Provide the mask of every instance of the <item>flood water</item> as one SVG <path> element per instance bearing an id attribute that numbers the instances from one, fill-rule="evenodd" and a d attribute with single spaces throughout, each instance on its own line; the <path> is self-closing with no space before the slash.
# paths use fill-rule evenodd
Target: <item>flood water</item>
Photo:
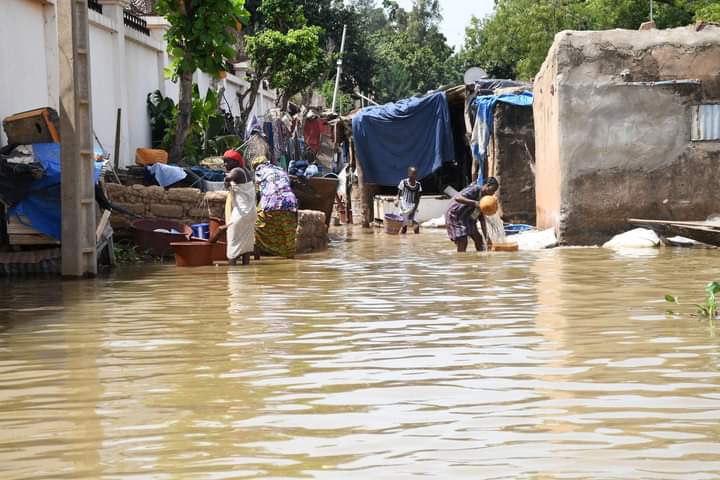
<path id="1" fill-rule="evenodd" d="M 149 479 L 308 478 L 327 479 L 503 478 L 720 479 L 720 340 L 709 325 L 693 317 L 666 317 L 663 296 L 670 292 L 689 302 L 702 300 L 704 284 L 719 277 L 720 250 L 672 249 L 618 253 L 602 249 L 558 249 L 534 252 L 458 255 L 440 231 L 399 237 L 353 232 L 346 242 L 336 242 L 329 251 L 292 261 L 264 260 L 249 267 L 182 269 L 169 265 L 124 268 L 108 277 L 85 281 L 21 280 L 3 281 L 0 317 L 0 479 Z"/>

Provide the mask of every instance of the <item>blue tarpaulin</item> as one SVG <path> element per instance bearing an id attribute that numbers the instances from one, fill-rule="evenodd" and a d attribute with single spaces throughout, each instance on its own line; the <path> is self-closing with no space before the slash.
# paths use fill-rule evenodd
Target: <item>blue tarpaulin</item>
<path id="1" fill-rule="evenodd" d="M 487 157 L 487 149 L 493 130 L 493 119 L 494 109 L 497 102 L 501 102 L 521 106 L 532 106 L 533 96 L 531 92 L 526 91 L 519 94 L 508 94 L 481 96 L 476 98 L 475 101 L 477 108 L 476 120 L 472 136 L 471 148 L 474 160 L 479 165 L 477 182 L 482 185 L 485 181 L 483 167 L 485 161 Z"/>
<path id="2" fill-rule="evenodd" d="M 422 98 L 412 98 L 381 106 L 367 107 L 354 116 L 352 123 L 353 139 L 357 156 L 363 166 L 365 182 L 387 186 L 395 186 L 406 177 L 408 167 L 413 166 L 417 167 L 419 179 L 434 173 L 443 163 L 453 162 L 455 159 L 448 103 L 444 92 L 439 92 Z"/>
<path id="3" fill-rule="evenodd" d="M 60 156 L 60 145 L 56 143 L 32 144 L 34 159 L 44 167 L 44 176 L 33 183 L 29 194 L 14 207 L 9 210 L 9 215 L 22 215 L 28 218 L 33 228 L 50 237 L 60 241 L 61 233 L 61 220 L 60 171 L 61 167 Z M 97 182 L 102 166 L 102 162 L 95 162 L 95 181 Z"/>

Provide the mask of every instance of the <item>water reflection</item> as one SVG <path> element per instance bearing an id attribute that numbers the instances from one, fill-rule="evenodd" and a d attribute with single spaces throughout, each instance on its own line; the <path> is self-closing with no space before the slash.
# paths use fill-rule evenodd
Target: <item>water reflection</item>
<path id="1" fill-rule="evenodd" d="M 5 304 L 0 307 L 0 476 L 4 479 L 77 478 L 415 478 L 419 476 L 446 478 L 714 478 L 720 469 L 720 430 L 716 428 L 720 405 L 717 340 L 703 323 L 690 319 L 667 319 L 663 314 L 662 295 L 672 292 L 688 299 L 702 295 L 702 287 L 715 273 L 716 251 L 664 250 L 648 255 L 626 255 L 599 249 L 565 249 L 519 254 L 456 253 L 441 233 L 397 237 L 353 231 L 349 242 L 337 243 L 329 253 L 293 260 L 265 260 L 247 267 L 176 270 L 170 266 L 127 269 L 106 279 L 58 284 L 48 280 L 7 282 Z"/>

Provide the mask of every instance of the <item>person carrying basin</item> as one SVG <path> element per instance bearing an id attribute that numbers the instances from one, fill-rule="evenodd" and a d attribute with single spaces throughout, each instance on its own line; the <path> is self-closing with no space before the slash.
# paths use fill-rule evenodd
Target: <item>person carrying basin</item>
<path id="1" fill-rule="evenodd" d="M 477 223 L 479 219 L 484 237 L 488 238 L 485 216 L 494 214 L 497 209 L 497 201 L 494 196 L 499 187 L 499 183 L 494 177 L 490 177 L 483 186 L 474 183 L 464 189 L 453 198 L 445 214 L 446 226 L 449 239 L 455 243 L 458 252 L 466 252 L 468 243 L 468 237 L 472 238 L 476 248 L 479 251 L 483 250 L 483 237 L 477 229 Z M 488 240 L 488 249 L 493 244 Z"/>

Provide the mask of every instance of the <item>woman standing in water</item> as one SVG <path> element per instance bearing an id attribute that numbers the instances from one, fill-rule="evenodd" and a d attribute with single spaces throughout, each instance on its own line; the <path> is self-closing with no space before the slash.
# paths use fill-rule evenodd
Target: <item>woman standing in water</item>
<path id="1" fill-rule="evenodd" d="M 252 171 L 245 166 L 245 160 L 239 152 L 232 150 L 227 150 L 222 157 L 227 173 L 225 180 L 225 186 L 228 193 L 225 206 L 225 224 L 221 225 L 211 240 L 212 243 L 218 241 L 224 231 L 227 237 L 226 256 L 230 265 L 235 265 L 240 257 L 244 266 L 250 262 L 250 255 L 254 251 L 256 214 L 255 190 Z"/>
<path id="2" fill-rule="evenodd" d="M 468 243 L 468 237 L 472 238 L 478 251 L 483 250 L 483 239 L 477 228 L 477 222 L 479 218 L 484 237 L 487 238 L 487 230 L 484 216 L 480 210 L 480 201 L 483 196 L 493 196 L 499 187 L 499 183 L 494 177 L 490 177 L 485 184 L 481 186 L 474 183 L 463 190 L 452 200 L 445 216 L 448 235 L 451 241 L 456 244 L 458 252 L 466 252 Z"/>
<path id="3" fill-rule="evenodd" d="M 255 182 L 259 197 L 255 235 L 256 235 L 256 249 L 263 254 L 293 258 L 296 252 L 297 208 L 298 203 L 295 195 L 292 191 L 289 176 L 281 167 L 272 164 L 265 156 L 257 156 L 252 163 L 255 170 Z"/>
<path id="4" fill-rule="evenodd" d="M 250 256 L 255 248 L 255 233 L 254 228 L 256 221 L 255 191 L 252 174 L 247 168 L 238 167 L 231 170 L 227 176 L 225 182 L 228 193 L 225 209 L 225 216 L 227 224 L 221 228 L 227 231 L 227 257 L 230 265 L 235 265 L 238 258 L 242 257 L 242 264 L 247 266 L 250 262 Z"/>

